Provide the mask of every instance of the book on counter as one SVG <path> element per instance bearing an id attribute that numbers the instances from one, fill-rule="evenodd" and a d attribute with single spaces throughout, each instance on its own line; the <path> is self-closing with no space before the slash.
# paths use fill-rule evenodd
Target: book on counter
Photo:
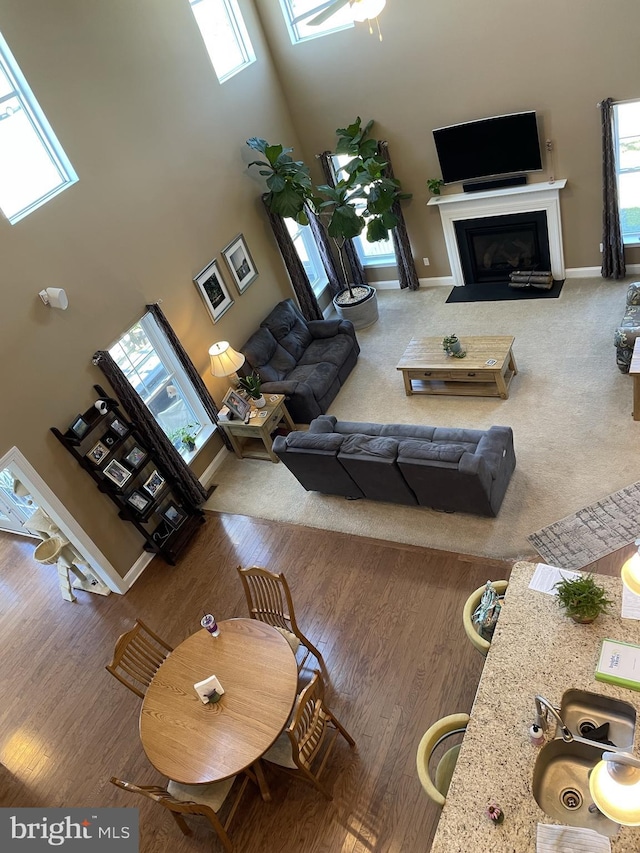
<path id="1" fill-rule="evenodd" d="M 595 672 L 595 680 L 607 682 L 631 689 L 640 691 L 640 645 L 633 644 L 609 639 L 603 639 L 600 655 Z"/>

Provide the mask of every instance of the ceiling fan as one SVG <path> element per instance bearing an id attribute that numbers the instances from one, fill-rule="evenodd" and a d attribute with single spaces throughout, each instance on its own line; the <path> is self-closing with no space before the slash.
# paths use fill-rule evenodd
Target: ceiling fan
<path id="1" fill-rule="evenodd" d="M 376 18 L 386 4 L 386 0 L 328 0 L 328 2 L 322 3 L 293 19 L 291 23 L 296 24 L 305 21 L 310 26 L 319 26 L 348 4 L 350 5 L 354 20 L 362 22 L 368 19 Z M 316 15 L 311 20 L 307 20 L 311 15 Z"/>

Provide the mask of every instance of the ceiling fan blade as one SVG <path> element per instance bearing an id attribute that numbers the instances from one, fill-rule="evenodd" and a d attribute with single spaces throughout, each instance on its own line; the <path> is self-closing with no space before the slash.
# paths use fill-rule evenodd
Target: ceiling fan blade
<path id="1" fill-rule="evenodd" d="M 309 26 L 318 26 L 322 24 L 326 21 L 342 8 L 352 1 L 350 0 L 335 0 L 332 4 L 318 15 L 308 22 Z"/>
<path id="2" fill-rule="evenodd" d="M 305 20 L 314 14 L 322 12 L 330 7 L 335 5 L 337 2 L 344 6 L 350 0 L 344 0 L 344 3 L 339 0 L 326 0 L 328 1 L 320 4 L 314 8 L 303 13 L 291 20 L 291 24 L 295 25 Z"/>

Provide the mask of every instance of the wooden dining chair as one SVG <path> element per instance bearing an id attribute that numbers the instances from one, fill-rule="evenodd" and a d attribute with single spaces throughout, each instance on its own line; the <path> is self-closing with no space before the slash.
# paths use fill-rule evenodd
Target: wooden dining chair
<path id="1" fill-rule="evenodd" d="M 316 670 L 310 682 L 299 694 L 290 719 L 290 723 L 271 748 L 263 755 L 263 759 L 300 778 L 316 787 L 327 799 L 332 800 L 332 794 L 319 779 L 335 744 L 338 733 L 342 734 L 351 747 L 355 747 L 355 741 L 326 706 L 324 702 L 324 685 L 319 671 Z"/>
<path id="2" fill-rule="evenodd" d="M 112 662 L 106 665 L 107 670 L 132 691 L 142 698 L 153 677 L 160 666 L 173 649 L 144 623 L 138 619 L 132 629 L 119 637 L 116 643 Z"/>
<path id="3" fill-rule="evenodd" d="M 230 852 L 234 850 L 234 846 L 228 834 L 228 829 L 250 778 L 255 782 L 255 775 L 250 771 L 245 771 L 243 780 L 238 786 L 224 821 L 220 818 L 219 813 L 227 799 L 237 777 L 234 776 L 216 783 L 205 785 L 188 786 L 169 781 L 166 787 L 137 785 L 114 777 L 110 779 L 111 783 L 124 790 L 141 795 L 158 803 L 168 810 L 181 830 L 186 835 L 191 835 L 192 831 L 184 819 L 184 815 L 196 815 L 205 817 L 218 835 L 225 849 Z"/>
<path id="4" fill-rule="evenodd" d="M 469 721 L 469 714 L 453 714 L 440 719 L 429 728 L 422 737 L 418 747 L 416 759 L 417 771 L 420 781 L 425 792 L 430 798 L 440 806 L 444 805 L 453 773 L 455 768 L 461 744 L 456 745 L 447 750 L 437 762 L 432 778 L 430 770 L 430 764 L 436 750 L 447 738 L 464 732 Z"/>
<path id="5" fill-rule="evenodd" d="M 472 644 L 483 656 L 487 656 L 491 643 L 483 637 L 480 634 L 473 623 L 472 617 L 479 604 L 486 588 L 486 584 L 474 591 L 467 599 L 464 605 L 462 618 L 465 632 L 468 638 Z M 508 586 L 508 580 L 492 581 L 492 585 L 500 597 L 503 596 Z"/>
<path id="6" fill-rule="evenodd" d="M 276 628 L 288 641 L 296 657 L 299 671 L 303 669 L 310 653 L 315 657 L 325 678 L 330 680 L 324 659 L 319 651 L 301 631 L 296 620 L 290 589 L 283 573 L 276 574 L 264 568 L 256 566 L 244 569 L 238 565 L 237 570 L 242 582 L 251 618 L 265 622 Z"/>

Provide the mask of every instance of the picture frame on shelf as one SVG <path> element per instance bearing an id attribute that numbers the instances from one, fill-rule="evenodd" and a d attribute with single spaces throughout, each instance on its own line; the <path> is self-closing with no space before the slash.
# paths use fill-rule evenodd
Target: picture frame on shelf
<path id="1" fill-rule="evenodd" d="M 244 420 L 247 414 L 251 409 L 251 403 L 234 390 L 235 389 L 230 388 L 225 395 L 223 402 L 232 413 L 241 420 Z"/>
<path id="2" fill-rule="evenodd" d="M 193 280 L 214 323 L 218 321 L 228 309 L 232 307 L 234 302 L 230 295 L 219 268 L 217 260 L 213 259 Z"/>
<path id="3" fill-rule="evenodd" d="M 135 489 L 127 495 L 126 502 L 140 514 L 144 514 L 153 503 L 153 498 L 144 494 L 139 490 Z"/>
<path id="4" fill-rule="evenodd" d="M 128 435 L 129 431 L 129 426 L 122 421 L 117 418 L 114 418 L 109 425 L 109 429 L 118 436 L 122 439 Z"/>
<path id="5" fill-rule="evenodd" d="M 148 456 L 148 453 L 137 445 L 135 445 L 122 457 L 122 462 L 133 470 L 139 469 L 144 463 Z"/>
<path id="6" fill-rule="evenodd" d="M 239 234 L 221 251 L 229 270 L 235 286 L 241 296 L 251 284 L 255 281 L 258 276 L 258 272 L 250 253 L 245 240 L 243 234 Z"/>
<path id="7" fill-rule="evenodd" d="M 113 459 L 104 467 L 103 471 L 104 475 L 117 485 L 121 489 L 133 474 L 130 471 L 122 465 L 117 460 Z"/>
<path id="8" fill-rule="evenodd" d="M 172 528 L 176 529 L 180 527 L 187 517 L 187 515 L 185 511 L 173 502 L 170 502 L 162 511 L 160 514 L 162 517 Z"/>
<path id="9" fill-rule="evenodd" d="M 90 424 L 80 415 L 77 416 L 69 427 L 69 431 L 78 439 L 82 439 L 90 429 Z"/>
<path id="10" fill-rule="evenodd" d="M 161 491 L 165 484 L 164 478 L 160 475 L 158 471 L 154 470 L 142 487 L 146 491 L 153 497 L 154 497 Z"/>
<path id="11" fill-rule="evenodd" d="M 92 463 L 99 466 L 110 452 L 109 448 L 99 440 L 88 452 L 86 456 Z"/>

